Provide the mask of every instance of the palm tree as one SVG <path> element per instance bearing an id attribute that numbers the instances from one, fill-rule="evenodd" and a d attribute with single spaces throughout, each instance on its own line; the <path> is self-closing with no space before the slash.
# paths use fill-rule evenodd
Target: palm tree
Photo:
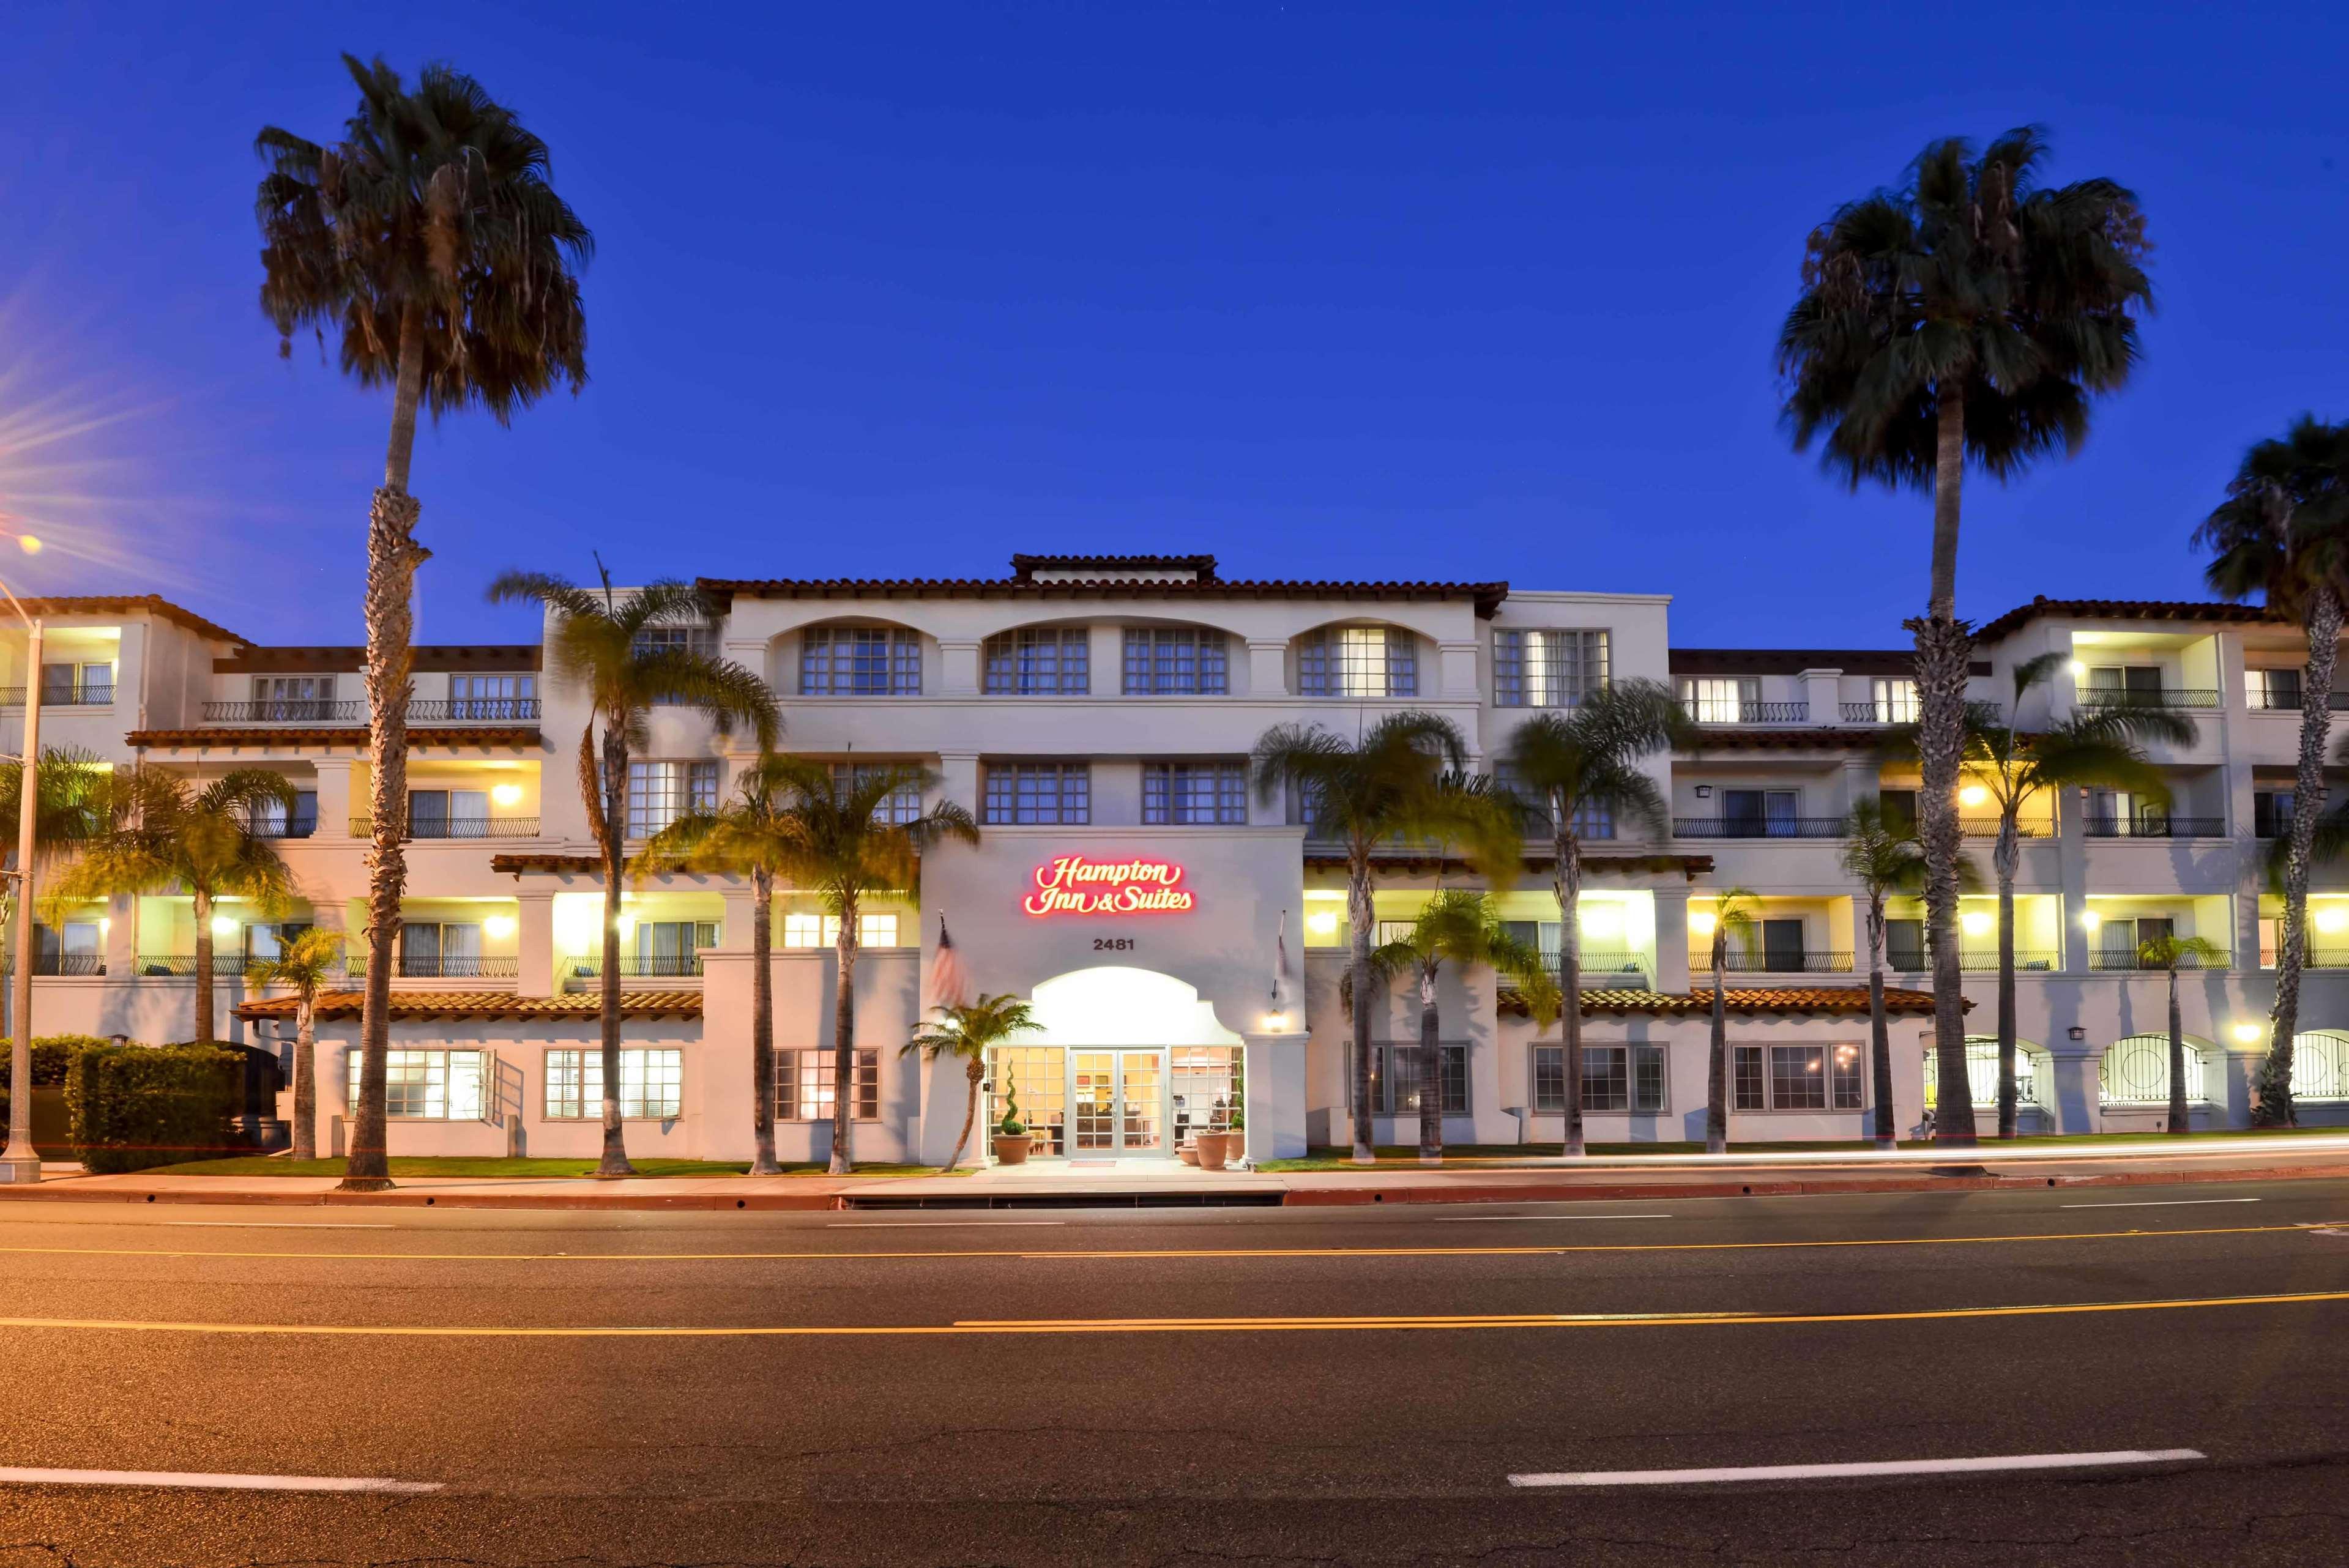
<path id="1" fill-rule="evenodd" d="M 620 935 L 622 849 L 627 828 L 629 752 L 642 742 L 649 708 L 662 703 L 699 708 L 723 734 L 747 724 L 762 752 L 772 746 L 781 723 L 772 692 L 757 673 L 678 640 L 654 635 L 707 624 L 711 609 L 698 590 L 680 582 L 659 581 L 624 593 L 616 592 L 599 560 L 600 590 L 583 588 L 557 576 L 512 570 L 500 575 L 487 590 L 492 603 L 538 603 L 554 621 L 546 641 L 546 661 L 560 681 L 580 687 L 589 705 L 577 757 L 578 779 L 589 825 L 600 851 L 605 897 L 600 981 L 603 1091 L 603 1150 L 596 1174 L 601 1178 L 630 1175 L 620 1111 Z"/>
<path id="2" fill-rule="evenodd" d="M 1252 756 L 1257 790 L 1267 804 L 1292 791 L 1312 834 L 1342 841 L 1347 854 L 1350 959 L 1349 981 L 1356 995 L 1368 995 L 1375 925 L 1370 862 L 1376 845 L 1392 837 L 1440 830 L 1467 830 L 1469 858 L 1486 872 L 1513 871 L 1520 853 L 1513 835 L 1501 834 L 1504 813 L 1489 809 L 1463 814 L 1465 742 L 1451 719 L 1421 709 L 1385 714 L 1350 741 L 1316 725 L 1290 724 L 1273 727 L 1259 738 Z M 1352 1016 L 1353 1161 L 1375 1164 L 1370 1092 L 1371 1057 L 1369 1008 L 1357 1007 Z M 1496 840 L 1509 836 L 1506 868 Z"/>
<path id="3" fill-rule="evenodd" d="M 2167 975 L 2168 1005 L 2169 1099 L 2167 1132 L 2181 1136 L 2189 1132 L 2183 1040 L 2177 975 L 2180 965 L 2201 968 L 2224 956 L 2222 948 L 2199 936 L 2182 937 L 2165 933 L 2145 938 L 2139 943 L 2137 956 L 2140 967 L 2163 971 Z"/>
<path id="4" fill-rule="evenodd" d="M 1880 1150 L 1897 1147 L 1891 1062 L 1884 991 L 1884 973 L 1887 901 L 1891 895 L 1916 896 L 1926 882 L 1924 859 L 1913 822 L 1888 816 L 1879 799 L 1870 797 L 1856 800 L 1846 820 L 1840 861 L 1843 870 L 1864 888 L 1868 902 L 1866 937 L 1868 956 L 1872 1082 L 1875 1099 L 1874 1142 Z"/>
<path id="5" fill-rule="evenodd" d="M 1825 466 L 1855 486 L 1863 479 L 1933 490 L 1934 511 L 1928 614 L 1913 621 L 1921 747 L 1920 827 L 1928 861 L 1927 902 L 1934 956 L 1936 1049 L 1941 1081 L 1956 1082 L 1965 1065 L 1961 981 L 1955 932 L 1960 830 L 1955 813 L 1971 634 L 1955 612 L 1955 583 L 1962 469 L 1969 459 L 2001 480 L 2056 449 L 2075 453 L 2087 436 L 2091 398 L 2123 386 L 2137 357 L 2137 314 L 2151 305 L 2143 219 L 2134 193 L 2107 179 L 2046 187 L 2037 178 L 2048 154 L 2044 131 L 2029 126 L 2007 132 L 1977 155 L 1962 139 L 1930 143 L 1909 168 L 1906 184 L 1845 203 L 1809 236 L 1799 297 L 1782 325 L 1777 360 L 1785 389 L 1784 415 L 1798 450 L 1820 438 Z M 1970 1144 L 1975 1134 L 1970 1102 L 1937 1124 L 1936 1138 Z"/>
<path id="6" fill-rule="evenodd" d="M 1726 1150 L 1728 1107 L 1727 1054 L 1723 978 L 1730 938 L 1733 934 L 1743 944 L 1753 931 L 1757 905 L 1751 891 L 1741 886 L 1725 890 L 1715 898 L 1710 957 L 1713 988 L 1709 1061 L 1706 1138 L 1708 1153 L 1721 1153 Z"/>
<path id="7" fill-rule="evenodd" d="M 630 864 L 637 879 L 678 869 L 749 878 L 751 887 L 753 1119 L 755 1149 L 751 1175 L 778 1174 L 774 1129 L 776 1097 L 772 985 L 772 906 L 775 876 L 790 863 L 781 801 L 788 781 L 780 776 L 774 753 L 764 753 L 738 780 L 739 798 L 716 811 L 692 811 L 657 832 Z"/>
<path id="8" fill-rule="evenodd" d="M 1669 834 L 1668 804 L 1653 779 L 1638 766 L 1640 759 L 1674 744 L 1687 728 L 1685 716 L 1671 690 L 1661 683 L 1640 677 L 1605 686 L 1587 696 L 1570 714 L 1542 713 L 1516 728 L 1504 754 L 1513 787 L 1525 796 L 1532 826 L 1547 826 L 1553 844 L 1553 888 L 1561 913 L 1557 988 L 1561 1005 L 1566 1114 L 1564 1152 L 1570 1159 L 1586 1153 L 1582 1113 L 1582 1058 L 1578 909 L 1582 873 L 1581 836 L 1588 821 L 1631 819 L 1659 841 Z"/>
<path id="9" fill-rule="evenodd" d="M 1539 949 L 1510 934 L 1499 918 L 1497 907 L 1490 895 L 1465 889 L 1441 889 L 1423 907 L 1406 935 L 1379 946 L 1371 954 L 1372 975 L 1382 981 L 1407 972 L 1414 976 L 1420 1003 L 1419 1109 L 1419 1150 L 1422 1163 L 1441 1163 L 1443 1148 L 1438 978 L 1446 960 L 1464 969 L 1484 965 L 1511 976 L 1542 975 L 1545 967 Z"/>
<path id="10" fill-rule="evenodd" d="M 122 894 L 152 894 L 182 888 L 191 895 L 194 930 L 195 1043 L 209 1046 L 215 1042 L 212 912 L 216 900 L 230 896 L 253 903 L 266 918 L 281 914 L 293 903 L 290 873 L 271 841 L 253 830 L 255 813 L 272 806 L 291 812 L 296 793 L 283 776 L 256 769 L 235 769 L 200 789 L 183 776 L 147 766 L 118 773 L 107 789 L 107 821 L 51 882 L 45 900 L 60 905 Z"/>
<path id="11" fill-rule="evenodd" d="M 320 991 L 328 977 L 340 972 L 344 964 L 344 938 L 340 933 L 315 927 L 280 947 L 275 957 L 252 961 L 245 973 L 247 988 L 258 992 L 274 985 L 287 987 L 295 993 L 296 1032 L 294 1057 L 294 1122 L 291 1154 L 297 1161 L 316 1159 L 316 1086 L 315 1057 L 316 1006 Z"/>
<path id="12" fill-rule="evenodd" d="M 2192 744 L 2198 729 L 2190 717 L 2150 704 L 2123 703 L 2082 711 L 2037 731 L 2025 731 L 2018 724 L 2024 699 L 2068 662 L 2067 654 L 2051 651 L 2023 662 L 2013 670 L 2013 719 L 1989 705 L 1969 704 L 1965 713 L 1964 757 L 1969 775 L 1987 790 L 1997 806 L 1999 824 L 1992 859 L 1998 891 L 1998 1138 L 2011 1140 L 2017 1132 L 2016 1002 L 2013 936 L 2014 885 L 2020 857 L 2019 813 L 2027 800 L 2042 792 L 2058 796 L 2066 787 L 2117 789 L 2166 806 L 2171 795 L 2158 770 L 2147 758 L 2139 743 L 2151 739 L 2179 747 Z"/>
<path id="13" fill-rule="evenodd" d="M 401 839 L 407 814 L 407 708 L 411 694 L 414 574 L 429 553 L 414 537 L 420 507 L 408 489 L 419 405 L 438 416 L 481 405 L 502 424 L 558 384 L 585 385 L 585 323 L 574 271 L 592 255 L 592 234 L 549 185 L 549 149 L 471 77 L 443 64 L 427 65 L 412 94 L 385 62 L 342 58 L 360 97 L 340 140 L 323 146 L 274 126 L 261 129 L 254 149 L 267 169 L 255 195 L 264 273 L 260 300 L 287 356 L 296 329 L 336 334 L 341 368 L 367 387 L 390 385 L 393 401 L 383 480 L 370 505 L 365 597 L 372 813 L 368 928 L 384 933 L 398 928 L 406 874 Z M 388 1186 L 383 1141 L 383 1066 L 388 1044 L 389 964 L 368 965 L 363 1000 L 361 1088 L 345 1188 L 371 1191 Z"/>
<path id="14" fill-rule="evenodd" d="M 854 1078 L 854 986 L 861 905 L 866 895 L 908 892 L 918 886 L 920 855 L 943 841 L 977 844 L 979 828 L 968 811 L 957 803 L 940 799 L 908 822 L 891 821 L 884 808 L 903 791 L 927 792 L 940 781 L 934 770 L 912 764 L 881 764 L 837 777 L 825 762 L 783 755 L 768 764 L 785 801 L 779 814 L 778 841 L 784 851 L 781 865 L 797 887 L 816 892 L 837 923 L 833 1137 L 828 1170 L 833 1175 L 852 1172 L 851 1135 Z"/>
<path id="15" fill-rule="evenodd" d="M 78 747 L 44 747 L 36 768 L 36 886 L 45 866 L 101 831 L 109 821 L 108 801 L 112 775 L 95 754 Z M 0 851 L 0 951 L 13 956 L 13 923 L 18 912 L 16 887 L 17 845 L 12 830 Z M 20 820 L 24 772 L 21 760 L 0 761 L 0 824 L 15 825 Z M 5 1008 L 13 1006 L 13 987 L 0 985 L 0 1035 L 13 1035 Z"/>
<path id="16" fill-rule="evenodd" d="M 934 1063 L 944 1057 L 963 1061 L 968 1079 L 967 1116 L 952 1154 L 941 1170 L 943 1174 L 957 1168 L 974 1126 L 988 1049 L 1016 1034 L 1038 1028 L 1030 1003 L 1009 995 L 990 995 L 980 994 L 972 1004 L 935 1007 L 936 1020 L 925 1022 L 901 1052 L 924 1052 Z"/>
<path id="17" fill-rule="evenodd" d="M 2258 1074 L 2253 1120 L 2263 1125 L 2291 1125 L 2297 1120 L 2291 1092 L 2292 1062 L 2305 945 L 2306 900 L 2313 840 L 2327 793 L 2323 767 L 2330 727 L 2333 685 L 2349 580 L 2349 422 L 2327 426 L 2304 414 L 2282 438 L 2261 441 L 2247 452 L 2223 501 L 2199 527 L 2194 541 L 2214 552 L 2205 578 L 2213 590 L 2233 600 L 2261 592 L 2270 609 L 2300 624 L 2308 637 L 2308 657 L 2302 680 L 2301 736 L 2293 808 L 2284 866 L 2284 897 L 2270 1048 Z"/>

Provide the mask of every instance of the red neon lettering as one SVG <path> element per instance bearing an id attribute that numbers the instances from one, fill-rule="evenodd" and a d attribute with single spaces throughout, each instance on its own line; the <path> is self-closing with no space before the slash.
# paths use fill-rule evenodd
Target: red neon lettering
<path id="1" fill-rule="evenodd" d="M 1022 900 L 1022 909 L 1032 917 L 1057 914 L 1122 914 L 1186 912 L 1195 908 L 1195 894 L 1180 885 L 1185 873 L 1180 865 L 1156 861 L 1095 861 L 1081 855 L 1065 855 L 1038 867 L 1032 875 L 1036 890 Z"/>

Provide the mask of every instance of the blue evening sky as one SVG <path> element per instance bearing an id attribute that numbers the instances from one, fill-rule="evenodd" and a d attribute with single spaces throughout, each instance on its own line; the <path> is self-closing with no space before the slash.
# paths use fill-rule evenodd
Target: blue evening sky
<path id="1" fill-rule="evenodd" d="M 532 616 L 483 605 L 481 587 L 502 566 L 645 575 L 997 575 L 1012 552 L 1215 552 L 1229 574 L 1503 579 L 1526 586 L 1670 592 L 1680 644 L 1890 645 L 1923 592 L 1925 500 L 1841 489 L 1781 434 L 1771 350 L 1807 230 L 1838 201 L 1895 179 L 1928 139 L 2045 122 L 2061 179 L 2109 174 L 2140 191 L 2156 241 L 2158 304 L 2136 384 L 2100 409 L 2087 449 L 2009 487 L 1971 483 L 1960 604 L 1979 619 L 2033 595 L 2201 596 L 2187 539 L 2248 444 L 2306 408 L 2349 417 L 2349 123 L 2340 112 L 2349 6 L 1741 6 L 927 5 L 121 5 L 16 0 L 0 69 L 0 506 L 58 542 L 7 576 L 47 591 L 160 590 L 262 641 L 356 641 L 365 503 L 380 470 L 387 400 L 344 383 L 307 341 L 285 363 L 257 308 L 251 136 L 265 121 L 326 139 L 353 104 L 336 50 L 459 63 L 552 142 L 558 184 L 599 239 L 586 283 L 592 384 L 498 426 L 475 414 L 423 435 L 413 472 L 428 542 L 421 634 L 437 641 L 531 636 Z"/>

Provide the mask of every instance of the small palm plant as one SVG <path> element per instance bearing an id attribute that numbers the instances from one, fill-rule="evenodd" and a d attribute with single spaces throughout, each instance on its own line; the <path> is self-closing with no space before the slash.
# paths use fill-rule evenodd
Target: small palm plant
<path id="1" fill-rule="evenodd" d="M 546 643 L 547 663 L 562 682 L 580 688 L 590 708 L 579 739 L 578 779 L 590 830 L 601 853 L 605 898 L 600 981 L 603 1148 L 596 1176 L 609 1178 L 633 1174 L 625 1146 L 621 1111 L 621 993 L 619 926 L 624 840 L 627 831 L 629 755 L 643 741 L 649 709 L 659 703 L 698 707 L 724 733 L 740 725 L 750 727 L 762 752 L 772 745 L 781 725 L 773 694 L 758 673 L 692 646 L 689 633 L 709 621 L 711 608 L 698 589 L 681 582 L 660 581 L 625 593 L 616 592 L 599 560 L 600 590 L 581 587 L 555 575 L 509 571 L 493 581 L 487 593 L 491 603 L 535 602 L 554 618 Z M 380 1095 L 379 1072 L 371 1040 L 363 1068 L 360 1131 L 366 1130 L 369 1095 Z"/>
<path id="2" fill-rule="evenodd" d="M 77 747 L 44 748 L 35 767 L 36 818 L 34 837 L 36 881 L 46 868 L 104 830 L 109 823 L 108 801 L 112 775 L 95 754 Z M 0 760 L 0 824 L 7 825 L 5 843 L 0 843 L 0 870 L 7 873 L 0 882 L 0 933 L 13 937 L 13 923 L 18 913 L 16 881 L 17 845 L 14 826 L 20 821 L 24 771 L 21 760 Z M 13 1007 L 13 986 L 0 985 L 0 998 Z M 13 940 L 0 944 L 0 950 L 14 955 Z M 14 1032 L 0 1026 L 0 1035 Z"/>
<path id="3" fill-rule="evenodd" d="M 980 995 L 971 1004 L 934 1007 L 935 1020 L 926 1022 L 902 1049 L 904 1053 L 923 1052 L 933 1063 L 948 1057 L 963 1061 L 968 1085 L 966 1119 L 953 1150 L 940 1173 L 950 1172 L 957 1168 L 975 1125 L 987 1051 L 1011 1036 L 1038 1028 L 1030 1003 L 1009 995 Z M 1006 1074 L 1007 1119 L 1016 1115 L 1010 1073 Z"/>
<path id="4" fill-rule="evenodd" d="M 141 766 L 116 775 L 106 789 L 108 820 L 51 883 L 44 901 L 59 906 L 119 894 L 154 894 L 184 889 L 191 897 L 194 933 L 195 1042 L 208 1047 L 215 1042 L 212 914 L 217 900 L 232 897 L 248 901 L 267 919 L 280 915 L 293 904 L 291 874 L 272 842 L 254 830 L 255 815 L 271 807 L 291 812 L 296 794 L 283 776 L 257 769 L 235 769 L 200 788 L 185 777 Z"/>
<path id="5" fill-rule="evenodd" d="M 294 1116 L 291 1156 L 299 1161 L 316 1159 L 316 1131 L 317 1092 L 315 1054 L 316 1008 L 320 993 L 328 978 L 341 973 L 344 965 L 344 936 L 340 933 L 314 927 L 281 947 L 274 958 L 253 960 L 246 971 L 246 985 L 254 992 L 279 985 L 294 992 L 296 1028 L 294 1056 Z"/>
<path id="6" fill-rule="evenodd" d="M 1433 894 L 1416 917 L 1409 933 L 1375 949 L 1371 959 L 1374 977 L 1383 980 L 1406 972 L 1414 977 L 1420 1004 L 1420 1047 L 1418 1069 L 1419 1151 L 1422 1163 L 1440 1164 L 1443 1154 L 1442 1104 L 1438 979 L 1446 961 L 1466 969 L 1485 965 L 1521 981 L 1546 977 L 1546 966 L 1539 948 L 1511 934 L 1498 917 L 1496 903 L 1488 895 L 1464 889 L 1444 889 Z"/>
<path id="7" fill-rule="evenodd" d="M 1728 1070 L 1723 978 L 1733 935 L 1743 946 L 1754 929 L 1758 903 L 1751 890 L 1739 886 L 1723 891 L 1715 897 L 1710 957 L 1713 987 L 1711 1016 L 1706 1133 L 1707 1153 L 1726 1152 L 1728 1123 Z"/>
<path id="8" fill-rule="evenodd" d="M 2167 975 L 2169 1091 L 2167 1132 L 2181 1136 L 2189 1132 L 2184 1048 L 2178 978 L 2179 967 L 2202 968 L 2223 957 L 2223 949 L 2200 936 L 2178 936 L 2166 932 L 2145 938 L 2138 944 L 2137 958 L 2141 968 L 2163 971 Z"/>
<path id="9" fill-rule="evenodd" d="M 1878 799 L 1869 796 L 1856 801 L 1846 821 L 1840 861 L 1845 872 L 1862 886 L 1867 899 L 1866 935 L 1868 960 L 1872 1086 L 1875 1098 L 1874 1142 L 1880 1150 L 1897 1147 L 1889 1040 L 1884 993 L 1884 975 L 1887 900 L 1892 896 L 1914 896 L 1922 891 L 1925 876 L 1924 856 L 1913 823 L 1888 815 Z"/>

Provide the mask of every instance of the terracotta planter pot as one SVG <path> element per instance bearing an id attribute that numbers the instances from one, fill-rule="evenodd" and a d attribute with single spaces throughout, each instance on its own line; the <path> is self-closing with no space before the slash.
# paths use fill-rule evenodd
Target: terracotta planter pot
<path id="1" fill-rule="evenodd" d="M 1204 1132 L 1197 1135 L 1197 1163 L 1200 1169 L 1206 1171 L 1220 1171 L 1225 1169 L 1226 1161 L 1226 1134 Z"/>
<path id="2" fill-rule="evenodd" d="M 1018 1135 L 998 1135 L 993 1140 L 993 1150 L 999 1163 L 1005 1165 L 1020 1165 L 1026 1163 L 1034 1146 L 1034 1140 L 1025 1133 Z"/>
<path id="3" fill-rule="evenodd" d="M 1185 1166 L 1196 1167 L 1200 1161 L 1195 1143 L 1186 1142 L 1177 1149 L 1177 1160 Z"/>

